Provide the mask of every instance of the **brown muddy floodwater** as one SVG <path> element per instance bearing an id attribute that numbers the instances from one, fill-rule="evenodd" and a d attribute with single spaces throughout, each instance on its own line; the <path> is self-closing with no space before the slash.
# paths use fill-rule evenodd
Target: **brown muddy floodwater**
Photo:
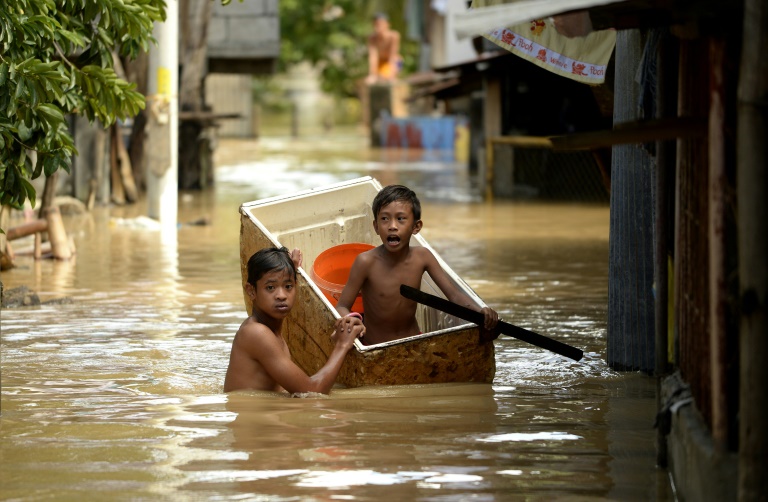
<path id="1" fill-rule="evenodd" d="M 180 222 L 210 217 L 211 226 L 181 225 L 176 235 L 164 235 L 142 224 L 145 205 L 101 209 L 64 220 L 77 245 L 77 257 L 69 263 L 17 258 L 18 267 L 1 276 L 6 288 L 26 284 L 44 299 L 70 297 L 72 303 L 2 311 L 2 414 L 0 420 L 0 498 L 10 500 L 523 500 L 672 500 L 674 496 L 665 471 L 655 468 L 654 428 L 655 384 L 648 376 L 616 373 L 605 365 L 608 250 L 608 210 L 606 206 L 478 201 L 472 179 L 460 167 L 433 154 L 370 151 L 363 137 L 337 137 L 319 141 L 266 139 L 256 142 L 223 141 L 219 146 L 216 189 L 180 196 Z M 286 398 L 266 393 L 222 394 L 222 387 L 232 337 L 244 317 L 238 265 L 239 203 L 371 174 L 385 184 L 397 182 L 412 186 L 423 199 L 424 236 L 452 267 L 508 321 L 584 349 L 585 357 L 579 364 L 504 336 L 496 341 L 497 375 L 492 385 L 467 384 L 334 390 L 330 397 Z"/>

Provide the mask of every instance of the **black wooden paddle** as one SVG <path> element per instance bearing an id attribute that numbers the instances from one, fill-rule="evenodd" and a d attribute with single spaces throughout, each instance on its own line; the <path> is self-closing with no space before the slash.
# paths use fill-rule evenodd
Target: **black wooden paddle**
<path id="1" fill-rule="evenodd" d="M 481 326 L 485 323 L 483 314 L 449 301 L 403 284 L 399 287 L 401 295 L 412 300 Z M 503 321 L 499 321 L 495 329 L 508 336 L 514 337 L 531 344 L 551 351 L 577 361 L 581 360 L 583 356 L 583 351 L 577 348 Z"/>

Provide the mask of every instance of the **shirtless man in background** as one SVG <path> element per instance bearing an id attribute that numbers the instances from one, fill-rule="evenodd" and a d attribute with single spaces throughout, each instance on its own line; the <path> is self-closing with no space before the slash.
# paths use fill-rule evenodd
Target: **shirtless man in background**
<path id="1" fill-rule="evenodd" d="M 400 34 L 396 31 L 391 29 L 386 15 L 382 13 L 378 13 L 374 17 L 373 21 L 374 31 L 368 38 L 369 72 L 366 82 L 370 84 L 375 82 L 380 79 L 385 80 L 393 80 L 396 78 L 400 68 L 401 58 L 399 54 L 400 44 Z"/>

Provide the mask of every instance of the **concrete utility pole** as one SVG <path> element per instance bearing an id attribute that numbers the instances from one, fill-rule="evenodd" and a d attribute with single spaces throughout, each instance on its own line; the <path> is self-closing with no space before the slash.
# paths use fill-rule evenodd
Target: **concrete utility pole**
<path id="1" fill-rule="evenodd" d="M 174 233 L 177 222 L 178 176 L 178 0 L 166 0 L 166 22 L 155 24 L 153 33 L 159 44 L 151 49 L 148 76 L 147 119 L 145 155 L 147 170 L 147 182 L 148 216 L 159 220 L 163 228 L 163 232 L 172 228 Z"/>

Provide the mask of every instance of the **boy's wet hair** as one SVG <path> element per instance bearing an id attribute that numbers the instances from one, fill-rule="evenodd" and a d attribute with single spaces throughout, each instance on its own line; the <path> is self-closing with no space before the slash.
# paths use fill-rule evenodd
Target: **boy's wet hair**
<path id="1" fill-rule="evenodd" d="M 414 220 L 420 220 L 421 214 L 420 202 L 415 192 L 404 186 L 400 185 L 390 185 L 383 188 L 375 197 L 372 204 L 372 208 L 375 220 L 383 207 L 393 202 L 398 201 L 407 202 L 411 204 Z"/>
<path id="2" fill-rule="evenodd" d="M 287 248 L 283 247 L 282 248 L 273 247 L 262 249 L 253 254 L 249 259 L 247 264 L 248 278 L 247 282 L 255 286 L 258 280 L 263 277 L 266 273 L 273 271 L 280 271 L 288 269 L 295 279 L 297 275 L 296 269 L 293 261 Z"/>
<path id="3" fill-rule="evenodd" d="M 389 18 L 387 14 L 383 12 L 376 12 L 373 16 L 373 20 L 376 21 L 381 19 L 382 20 L 389 21 Z"/>

